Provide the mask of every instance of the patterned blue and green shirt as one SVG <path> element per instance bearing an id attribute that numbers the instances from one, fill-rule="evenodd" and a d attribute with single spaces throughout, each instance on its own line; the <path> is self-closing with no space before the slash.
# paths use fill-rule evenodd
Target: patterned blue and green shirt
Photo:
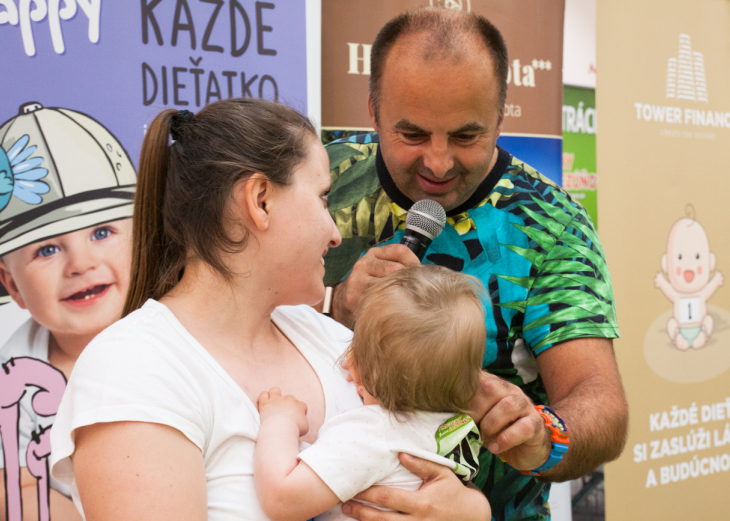
<path id="1" fill-rule="evenodd" d="M 490 173 L 465 204 L 447 213 L 447 226 L 430 246 L 422 263 L 441 265 L 479 278 L 487 289 L 491 301 L 486 307 L 487 342 L 483 364 L 484 368 L 518 386 L 537 404 L 547 404 L 546 392 L 535 359 L 541 352 L 561 342 L 584 337 L 618 338 L 612 285 L 600 242 L 587 212 L 558 186 L 504 150 L 499 149 L 498 160 Z M 333 186 L 328 199 L 331 213 L 343 238 L 342 245 L 327 254 L 325 283 L 330 286 L 345 278 L 359 257 L 371 247 L 400 242 L 411 201 L 397 189 L 378 150 L 378 135 L 373 132 L 339 140 L 327 145 Z M 549 519 L 547 502 L 549 485 L 520 473 L 484 449 L 480 456 L 480 470 L 473 482 L 483 490 L 490 502 L 495 520 Z"/>

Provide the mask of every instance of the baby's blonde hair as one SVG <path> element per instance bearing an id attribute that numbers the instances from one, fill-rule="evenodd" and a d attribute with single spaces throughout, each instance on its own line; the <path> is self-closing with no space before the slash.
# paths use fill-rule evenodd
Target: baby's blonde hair
<path id="1" fill-rule="evenodd" d="M 482 298 L 485 294 L 483 286 L 476 278 L 434 265 L 420 265 L 401 269 L 376 282 L 366 292 L 357 313 L 353 340 L 347 354 L 364 388 L 377 399 L 380 405 L 391 412 L 408 414 L 415 411 L 468 413 L 471 401 L 477 392 L 485 347 L 486 335 Z"/>

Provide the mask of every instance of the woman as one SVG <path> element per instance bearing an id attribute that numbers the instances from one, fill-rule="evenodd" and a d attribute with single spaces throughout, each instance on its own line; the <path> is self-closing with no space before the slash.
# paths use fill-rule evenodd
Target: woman
<path id="1" fill-rule="evenodd" d="M 307 403 L 310 430 L 300 441 L 311 444 L 326 418 L 362 403 L 336 362 L 348 343 L 350 332 L 302 304 L 314 305 L 323 298 L 323 255 L 342 240 L 328 212 L 326 199 L 330 184 L 328 158 L 310 122 L 291 108 L 260 100 L 240 99 L 216 102 L 195 115 L 170 109 L 157 116 L 145 136 L 140 164 L 133 237 L 133 278 L 123 319 L 96 338 L 78 361 L 53 431 L 53 473 L 72 485 L 74 498 L 89 520 L 168 519 L 266 519 L 256 499 L 252 475 L 254 448 L 260 419 L 255 404 L 259 393 L 275 386 Z M 484 501 L 480 493 L 462 488 L 453 476 L 422 492 L 438 502 L 449 486 L 449 518 L 477 518 Z M 170 133 L 176 142 L 168 147 Z"/>

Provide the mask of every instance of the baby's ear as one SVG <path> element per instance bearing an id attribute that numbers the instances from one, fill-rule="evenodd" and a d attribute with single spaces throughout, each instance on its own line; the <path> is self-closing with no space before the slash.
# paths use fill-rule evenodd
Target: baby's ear
<path id="1" fill-rule="evenodd" d="M 27 309 L 25 305 L 16 283 L 6 264 L 0 258 L 0 281 L 7 291 L 10 296 L 20 308 Z"/>
<path id="2" fill-rule="evenodd" d="M 714 271 L 716 267 L 716 257 L 714 253 L 710 252 L 709 255 L 709 268 L 710 272 Z"/>
<path id="3" fill-rule="evenodd" d="M 667 264 L 667 255 L 668 254 L 664 253 L 661 258 L 661 266 L 662 272 L 667 273 L 668 273 Z"/>

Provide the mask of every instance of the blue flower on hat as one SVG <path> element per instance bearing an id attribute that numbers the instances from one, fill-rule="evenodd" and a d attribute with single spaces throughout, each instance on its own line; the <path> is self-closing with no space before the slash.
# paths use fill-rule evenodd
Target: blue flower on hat
<path id="1" fill-rule="evenodd" d="M 50 187 L 45 182 L 39 181 L 48 174 L 48 170 L 40 167 L 45 160 L 41 157 L 31 157 L 36 150 L 36 146 L 26 147 L 29 141 L 29 136 L 25 135 L 18 139 L 15 143 L 7 152 L 0 146 L 0 212 L 6 207 L 13 196 L 28 204 L 36 205 L 42 202 L 41 194 L 49 193 Z"/>

